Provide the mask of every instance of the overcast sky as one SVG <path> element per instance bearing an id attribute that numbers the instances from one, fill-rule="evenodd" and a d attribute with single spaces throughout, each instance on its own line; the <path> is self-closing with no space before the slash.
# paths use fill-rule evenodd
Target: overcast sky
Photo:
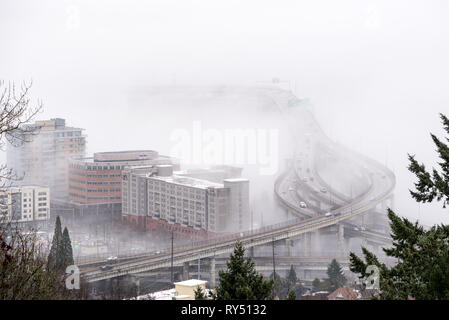
<path id="1" fill-rule="evenodd" d="M 419 206 L 409 197 L 407 189 L 412 188 L 413 177 L 406 169 L 406 152 L 416 154 L 418 159 L 432 166 L 436 160 L 429 132 L 443 136 L 438 112 L 449 113 L 449 2 L 445 0 L 416 1 L 408 0 L 382 1 L 231 1 L 122 1 L 106 0 L 65 1 L 1 0 L 0 5 L 0 79 L 15 81 L 34 79 L 32 95 L 43 100 L 45 109 L 39 118 L 64 117 L 69 124 L 85 128 L 88 135 L 88 152 L 136 148 L 154 148 L 143 144 L 149 140 L 136 138 L 137 128 L 124 120 L 130 115 L 139 111 L 127 100 L 126 89 L 138 85 L 155 85 L 180 84 L 195 85 L 236 84 L 253 85 L 276 77 L 289 82 L 291 89 L 299 96 L 308 98 L 321 125 L 331 138 L 373 157 L 395 171 L 398 180 L 396 205 L 398 213 L 428 224 L 443 222 L 449 223 L 449 211 L 442 209 L 440 204 Z M 153 113 L 148 119 L 157 119 Z"/>

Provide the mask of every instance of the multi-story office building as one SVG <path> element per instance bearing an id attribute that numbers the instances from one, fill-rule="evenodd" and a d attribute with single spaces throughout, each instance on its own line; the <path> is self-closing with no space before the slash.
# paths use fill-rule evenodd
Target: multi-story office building
<path id="1" fill-rule="evenodd" d="M 160 165 L 155 167 L 145 167 L 124 169 L 122 176 L 122 223 L 133 225 L 148 231 L 173 231 L 177 233 L 206 235 L 211 233 L 235 232 L 249 229 L 249 181 L 245 179 L 226 179 L 221 183 L 175 174 L 171 165 Z"/>
<path id="2" fill-rule="evenodd" d="M 150 150 L 133 150 L 129 151 L 103 152 L 96 153 L 91 157 L 85 157 L 71 158 L 69 162 L 69 192 L 68 201 L 54 201 L 54 211 L 57 212 L 61 211 L 62 216 L 64 212 L 78 216 L 106 215 L 120 219 L 122 198 L 121 183 L 122 180 L 121 175 L 123 169 L 128 166 L 132 167 L 146 165 L 154 166 L 160 164 L 172 164 L 178 169 L 177 160 L 166 156 L 160 155 L 156 151 Z"/>
<path id="3" fill-rule="evenodd" d="M 37 226 L 43 226 L 50 218 L 50 191 L 48 187 L 34 186 L 23 186 L 19 187 L 13 187 L 0 189 L 0 223 L 12 223 L 27 224 L 32 223 Z"/>
<path id="4" fill-rule="evenodd" d="M 51 120 L 37 121 L 29 126 L 36 129 L 34 133 L 22 133 L 18 132 L 16 136 L 18 140 L 27 141 L 19 146 L 7 145 L 7 162 L 8 168 L 12 169 L 20 176 L 24 178 L 16 183 L 19 185 L 38 185 L 47 186 L 51 189 L 52 198 L 61 199 L 66 199 L 68 194 L 68 162 L 70 157 L 79 157 L 85 155 L 86 142 L 86 138 L 82 133 L 83 129 L 66 126 L 65 119 L 56 118 Z"/>

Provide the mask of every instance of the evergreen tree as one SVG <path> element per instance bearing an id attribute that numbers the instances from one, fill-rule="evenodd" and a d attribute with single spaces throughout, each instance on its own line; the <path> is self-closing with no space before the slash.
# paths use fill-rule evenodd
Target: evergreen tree
<path id="1" fill-rule="evenodd" d="M 206 300 L 206 296 L 204 292 L 200 286 L 198 286 L 194 291 L 195 300 Z"/>
<path id="2" fill-rule="evenodd" d="M 334 259 L 333 259 L 329 265 L 327 271 L 328 278 L 330 283 L 330 291 L 333 291 L 343 286 L 346 282 L 347 281 L 344 275 L 344 273 L 341 267 L 338 262 Z"/>
<path id="3" fill-rule="evenodd" d="M 244 300 L 263 300 L 268 299 L 271 297 L 273 286 L 273 280 L 265 280 L 262 275 L 256 272 L 254 263 L 251 257 L 245 260 L 244 255 L 245 250 L 241 242 L 237 241 L 234 247 L 234 251 L 231 253 L 230 258 L 226 263 L 226 270 L 219 270 L 219 285 L 216 290 L 216 295 L 214 298 L 218 300 L 233 300 L 237 299 Z"/>
<path id="4" fill-rule="evenodd" d="M 388 216 L 392 233 L 393 244 L 391 248 L 383 249 L 387 256 L 396 258 L 398 263 L 390 268 L 380 262 L 376 256 L 365 248 L 361 248 L 365 262 L 353 253 L 350 253 L 350 270 L 360 274 L 359 278 L 364 279 L 368 277 L 366 269 L 369 265 L 376 265 L 379 270 L 380 299 L 406 299 L 410 296 L 416 299 L 449 299 L 449 280 L 448 276 L 449 268 L 449 225 L 436 225 L 426 230 L 416 222 L 414 223 L 405 218 L 401 218 L 388 208 Z M 433 169 L 432 174 L 428 172 L 423 164 L 418 164 L 413 155 L 408 155 L 410 162 L 408 169 L 417 176 L 418 181 L 415 185 L 417 191 L 410 191 L 413 198 L 419 202 L 443 201 L 443 209 L 449 202 L 449 147 L 431 133 L 431 138 L 436 146 L 439 157 L 442 161 L 438 163 L 441 168 L 441 172 Z M 449 119 L 440 113 L 445 131 L 449 134 Z"/>
<path id="5" fill-rule="evenodd" d="M 326 278 L 321 281 L 320 279 L 316 278 L 315 278 L 312 283 L 312 290 L 315 292 L 321 291 L 325 291 L 330 292 L 331 290 L 331 284 L 329 280 L 329 279 Z"/>
<path id="6" fill-rule="evenodd" d="M 297 296 L 296 298 L 296 292 L 294 290 L 290 290 L 287 297 L 287 300 L 296 300 Z"/>
<path id="7" fill-rule="evenodd" d="M 379 269 L 380 299 L 406 299 L 410 296 L 416 299 L 449 299 L 449 280 L 447 276 L 449 269 L 449 226 L 445 225 L 433 226 L 427 231 L 415 221 L 414 225 L 408 219 L 399 217 L 388 208 L 388 215 L 392 232 L 393 244 L 391 248 L 383 249 L 387 256 L 396 258 L 398 262 L 395 266 L 389 268 L 378 260 L 374 254 L 362 247 L 365 262 L 353 253 L 350 253 L 350 271 L 360 274 L 359 278 L 364 279 L 369 276 L 365 271 L 369 265 L 376 265 Z"/>
<path id="8" fill-rule="evenodd" d="M 65 227 L 63 233 L 62 238 L 63 258 L 62 268 L 65 269 L 67 266 L 75 264 L 74 263 L 72 246 L 69 234 L 67 227 Z"/>
<path id="9" fill-rule="evenodd" d="M 320 280 L 317 278 L 315 278 L 312 282 L 312 289 L 314 292 L 319 291 L 320 287 Z"/>
<path id="10" fill-rule="evenodd" d="M 55 225 L 55 229 L 52 241 L 50 252 L 48 258 L 48 265 L 50 269 L 61 270 L 63 266 L 64 260 L 64 255 L 62 237 L 62 233 L 60 217 L 57 216 Z"/>
<path id="11" fill-rule="evenodd" d="M 285 295 L 285 291 L 284 289 L 286 285 L 286 281 L 283 280 L 277 272 L 274 278 L 273 273 L 271 273 L 269 277 L 271 279 L 275 278 L 274 279 L 273 286 L 273 293 L 274 297 L 282 298 L 281 297 L 283 294 L 283 290 L 284 292 Z"/>
<path id="12" fill-rule="evenodd" d="M 409 154 L 408 156 L 410 163 L 408 170 L 415 174 L 419 181 L 415 183 L 416 191 L 409 191 L 414 199 L 419 202 L 431 202 L 435 199 L 439 201 L 443 200 L 443 207 L 444 209 L 449 202 L 449 146 L 436 137 L 435 135 L 431 133 L 431 137 L 437 148 L 438 156 L 443 161 L 438 163 L 441 168 L 441 172 L 440 172 L 433 168 L 431 173 L 427 171 L 424 164 L 420 164 L 415 160 L 415 156 Z M 444 129 L 449 134 L 449 120 L 445 115 L 440 114 Z"/>
<path id="13" fill-rule="evenodd" d="M 290 290 L 295 288 L 298 281 L 298 279 L 294 267 L 293 269 L 293 265 L 292 264 L 286 279 L 288 289 L 290 292 Z"/>

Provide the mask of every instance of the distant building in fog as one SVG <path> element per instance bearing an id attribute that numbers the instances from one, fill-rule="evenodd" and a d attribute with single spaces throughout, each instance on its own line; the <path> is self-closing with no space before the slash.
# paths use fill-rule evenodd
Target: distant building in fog
<path id="1" fill-rule="evenodd" d="M 20 187 L 12 187 L 0 189 L 0 223 L 12 223 L 27 224 L 32 223 L 36 226 L 43 226 L 50 218 L 50 191 L 48 187 L 34 186 L 24 186 Z"/>
<path id="2" fill-rule="evenodd" d="M 184 172 L 173 172 L 173 167 L 169 165 L 160 165 L 155 167 L 130 168 L 123 170 L 122 179 L 122 219 L 123 223 L 132 225 L 146 231 L 167 232 L 173 231 L 177 233 L 191 235 L 196 234 L 205 235 L 209 233 L 232 232 L 243 231 L 249 229 L 249 180 L 240 178 L 226 179 L 221 183 L 186 176 Z"/>
<path id="3" fill-rule="evenodd" d="M 17 139 L 29 141 L 17 147 L 8 143 L 7 150 L 7 164 L 8 168 L 13 169 L 18 175 L 23 176 L 23 180 L 17 182 L 18 185 L 37 185 L 48 186 L 51 191 L 52 198 L 66 199 L 68 194 L 68 162 L 70 157 L 85 156 L 86 138 L 82 133 L 83 129 L 66 126 L 65 119 L 56 118 L 51 120 L 37 121 L 29 126 L 36 128 L 36 133 L 26 133 L 21 136 L 16 135 Z"/>
<path id="4" fill-rule="evenodd" d="M 154 166 L 160 164 L 173 164 L 178 169 L 178 165 L 175 159 L 161 155 L 157 151 L 149 150 L 132 150 L 130 151 L 119 151 L 95 153 L 93 157 L 83 157 L 73 158 L 69 160 L 68 201 L 58 201 L 55 205 L 58 210 L 66 211 L 66 213 L 72 211 L 73 216 L 85 216 L 100 215 L 104 217 L 105 213 L 111 220 L 114 216 L 120 220 L 121 210 L 121 198 L 122 194 L 121 187 L 121 176 L 122 170 L 126 167 L 130 167 L 146 165 Z"/>

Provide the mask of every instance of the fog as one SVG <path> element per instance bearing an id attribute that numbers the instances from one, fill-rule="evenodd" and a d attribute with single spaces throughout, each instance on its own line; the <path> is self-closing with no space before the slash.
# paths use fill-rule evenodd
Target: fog
<path id="1" fill-rule="evenodd" d="M 398 213 L 428 225 L 441 222 L 449 223 L 449 213 L 440 203 L 417 205 L 407 191 L 413 187 L 414 178 L 407 170 L 407 153 L 416 154 L 418 160 L 432 166 L 438 161 L 428 132 L 443 136 L 438 112 L 449 113 L 449 3 L 445 1 L 229 1 L 21 1 L 3 0 L 0 4 L 0 79 L 11 81 L 33 80 L 32 97 L 44 100 L 44 110 L 39 119 L 66 117 L 68 125 L 86 129 L 89 154 L 99 151 L 142 149 L 155 149 L 163 154 L 169 152 L 166 142 L 170 131 L 180 127 L 191 128 L 191 122 L 182 120 L 191 115 L 193 108 L 186 107 L 177 113 L 136 103 L 133 96 L 134 89 L 155 86 L 254 86 L 266 83 L 277 77 L 298 96 L 310 99 L 310 107 L 324 131 L 334 140 L 375 159 L 391 168 L 397 176 L 396 209 Z M 238 125 L 247 121 L 249 128 L 258 125 L 250 115 L 243 112 Z M 213 116 L 200 118 L 211 127 L 219 125 Z M 273 185 L 264 185 L 266 194 L 272 194 Z M 269 128 L 269 122 L 263 122 L 264 128 Z"/>

